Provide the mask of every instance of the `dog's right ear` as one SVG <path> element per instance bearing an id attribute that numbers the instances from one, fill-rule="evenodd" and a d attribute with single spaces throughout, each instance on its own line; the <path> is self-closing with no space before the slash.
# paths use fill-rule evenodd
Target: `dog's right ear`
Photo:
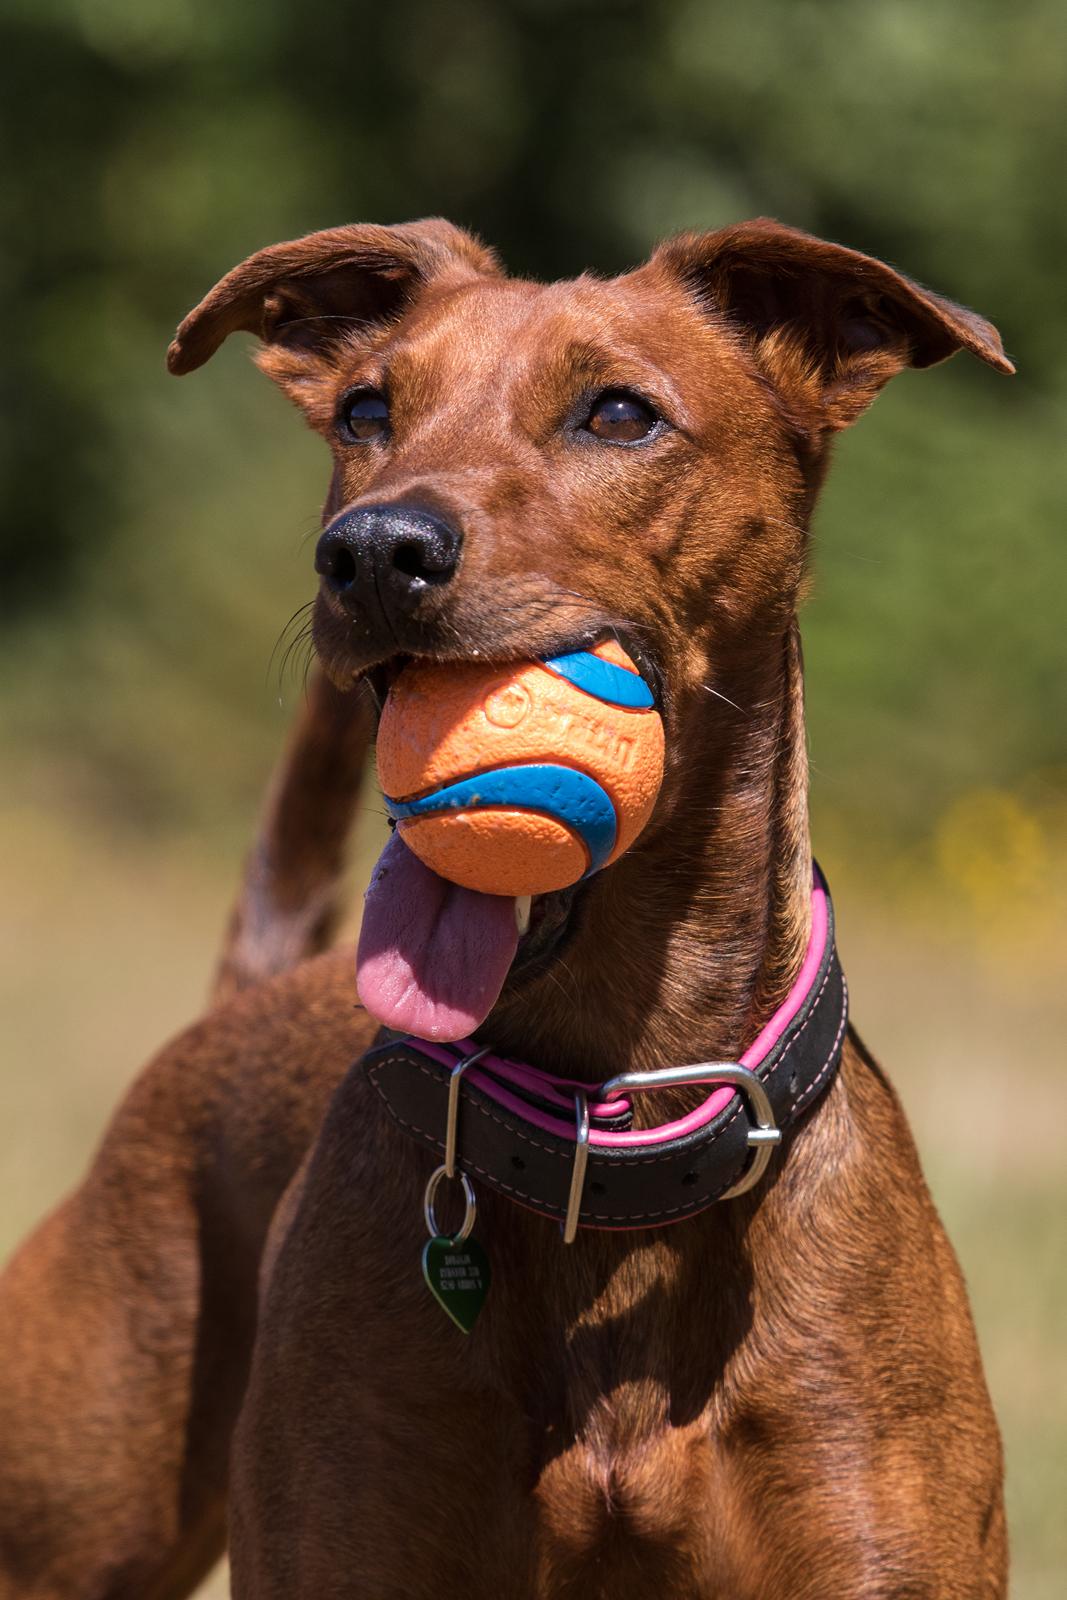
<path id="1" fill-rule="evenodd" d="M 686 234 L 666 241 L 653 255 L 650 266 L 680 282 L 706 310 L 719 317 L 747 345 L 757 364 L 798 418 L 820 430 L 838 430 L 854 422 L 890 378 L 906 367 L 926 368 L 964 349 L 1004 374 L 1014 371 L 995 328 L 982 317 L 918 285 L 879 260 L 762 217 L 705 234 Z"/>
<path id="2" fill-rule="evenodd" d="M 398 226 L 354 225 L 330 229 L 259 251 L 228 273 L 181 323 L 167 354 L 167 366 L 175 376 L 187 373 L 206 363 L 230 333 L 241 330 L 254 333 L 267 345 L 307 354 L 322 353 L 346 331 L 396 319 L 430 279 L 497 275 L 501 269 L 493 253 L 469 234 L 442 219 L 435 218 Z M 283 373 L 269 372 L 283 381 Z"/>

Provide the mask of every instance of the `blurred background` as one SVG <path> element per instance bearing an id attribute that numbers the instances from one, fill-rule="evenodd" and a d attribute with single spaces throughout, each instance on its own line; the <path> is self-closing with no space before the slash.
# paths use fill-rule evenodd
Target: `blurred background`
<path id="1" fill-rule="evenodd" d="M 266 776 L 302 688 L 274 646 L 287 619 L 312 593 L 311 545 L 326 480 L 326 454 L 232 341 L 206 371 L 177 383 L 163 372 L 172 327 L 221 273 L 260 245 L 338 222 L 444 213 L 495 243 L 514 272 L 544 277 L 634 264 L 663 233 L 768 213 L 875 254 L 995 320 L 1020 371 L 1012 382 L 965 360 L 897 380 L 840 450 L 816 523 L 814 579 L 806 619 L 815 842 L 834 889 L 857 1021 L 901 1089 L 968 1280 L 1007 1447 L 1017 1600 L 1060 1600 L 1067 1566 L 1067 1215 L 1064 948 L 1067 931 L 1067 690 L 1064 671 L 1065 336 L 1067 15 L 1058 0 L 763 0 L 748 6 L 666 0 L 395 0 L 380 6 L 310 0 L 3 0 L 0 6 L 4 347 L 2 640 L 0 644 L 3 1060 L 0 1069 L 0 1246 L 5 1251 L 82 1169 L 115 1099 L 149 1051 L 196 1014 Z M 381 822 L 369 803 L 359 853 L 364 871 Z"/>

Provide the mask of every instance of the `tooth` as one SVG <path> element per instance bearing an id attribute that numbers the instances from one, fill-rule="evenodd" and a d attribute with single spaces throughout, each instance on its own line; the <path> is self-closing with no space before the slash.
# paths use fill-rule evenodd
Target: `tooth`
<path id="1" fill-rule="evenodd" d="M 514 909 L 517 930 L 521 936 L 528 931 L 530 925 L 532 898 L 531 894 L 516 897 Z"/>

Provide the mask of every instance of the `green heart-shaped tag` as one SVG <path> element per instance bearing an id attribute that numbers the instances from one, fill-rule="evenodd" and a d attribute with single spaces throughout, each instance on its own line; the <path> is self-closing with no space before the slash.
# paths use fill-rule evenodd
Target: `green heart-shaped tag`
<path id="1" fill-rule="evenodd" d="M 489 1260 L 481 1246 L 472 1237 L 459 1242 L 440 1236 L 429 1240 L 423 1250 L 422 1263 L 424 1277 L 431 1292 L 444 1311 L 464 1334 L 470 1332 L 486 1300 L 490 1282 Z"/>

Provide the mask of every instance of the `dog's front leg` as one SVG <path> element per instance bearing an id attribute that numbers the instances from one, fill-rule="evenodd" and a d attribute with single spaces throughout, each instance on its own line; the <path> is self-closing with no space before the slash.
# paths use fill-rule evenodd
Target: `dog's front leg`
<path id="1" fill-rule="evenodd" d="M 230 1568 L 237 1600 L 412 1600 L 443 1594 L 465 1595 L 470 1600 L 530 1600 L 536 1588 L 536 1518 L 523 1402 L 504 1377 L 494 1325 L 511 1326 L 525 1273 L 515 1271 L 515 1240 L 501 1249 L 496 1227 L 522 1228 L 523 1216 L 493 1194 L 479 1195 L 478 1236 L 486 1241 L 497 1276 L 478 1326 L 465 1340 L 428 1293 L 419 1265 L 425 1237 L 420 1197 L 434 1161 L 397 1131 L 356 1067 L 338 1092 L 304 1171 L 280 1205 L 266 1253 L 262 1310 L 248 1390 L 233 1444 Z M 556 1236 L 539 1218 L 533 1227 Z"/>

